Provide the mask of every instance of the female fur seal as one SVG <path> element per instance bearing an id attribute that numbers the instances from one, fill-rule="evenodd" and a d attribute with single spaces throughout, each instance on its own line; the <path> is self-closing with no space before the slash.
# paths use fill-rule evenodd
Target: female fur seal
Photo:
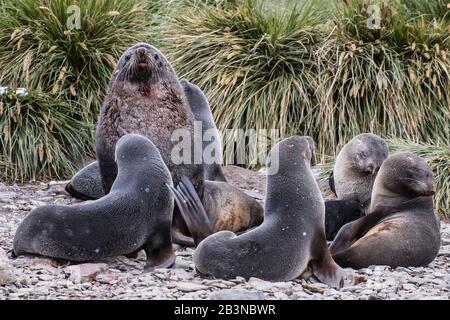
<path id="1" fill-rule="evenodd" d="M 376 135 L 369 133 L 364 133 L 355 137 L 344 146 L 337 156 L 333 172 L 333 176 L 335 192 L 339 200 L 355 200 L 360 202 L 365 209 L 369 207 L 373 184 L 377 173 L 383 162 L 387 157 L 389 152 L 387 143 L 383 139 Z"/>
<path id="2" fill-rule="evenodd" d="M 194 263 L 200 273 L 213 276 L 217 278 L 229 279 L 241 276 L 245 278 L 256 277 L 271 281 L 288 281 L 297 278 L 310 266 L 317 277 L 323 282 L 336 287 L 341 286 L 346 274 L 333 260 L 327 246 L 324 227 L 325 209 L 323 199 L 310 167 L 310 162 L 314 147 L 312 139 L 308 137 L 289 137 L 278 144 L 271 150 L 271 156 L 278 152 L 280 160 L 278 173 L 268 176 L 264 222 L 258 227 L 238 236 L 228 231 L 219 232 L 208 237 L 202 241 L 203 235 L 197 233 L 195 224 L 206 219 L 199 216 L 202 211 L 195 209 L 195 199 L 189 198 L 189 194 L 183 194 L 180 189 L 172 189 L 178 202 L 187 204 L 182 209 L 183 214 L 193 217 L 186 220 L 196 241 L 200 243 L 194 253 Z"/>
<path id="3" fill-rule="evenodd" d="M 215 152 L 210 160 L 214 160 L 213 163 L 205 163 L 205 180 L 226 182 L 226 179 L 222 170 L 222 159 L 221 154 L 222 148 L 219 134 L 208 102 L 206 97 L 200 88 L 196 85 L 184 79 L 180 81 L 192 112 L 196 121 L 200 122 L 202 126 L 202 134 L 205 139 L 207 135 L 208 140 L 203 141 L 203 149 L 204 154 L 208 148 L 212 148 Z"/>
<path id="4" fill-rule="evenodd" d="M 439 223 L 434 212 L 432 195 L 434 194 L 434 179 L 431 169 L 425 161 L 413 153 L 400 153 L 389 157 L 382 165 L 375 181 L 370 208 L 370 214 L 344 226 L 339 232 L 330 248 L 336 262 L 343 267 L 362 268 L 372 265 L 387 265 L 393 267 L 425 266 L 434 260 L 439 250 L 440 244 L 440 236 Z"/>
<path id="5" fill-rule="evenodd" d="M 116 147 L 115 157 L 118 165 L 118 175 L 108 195 L 91 203 L 69 206 L 56 205 L 44 206 L 33 210 L 19 226 L 14 238 L 13 249 L 15 255 L 32 254 L 73 261 L 90 261 L 112 256 L 125 255 L 144 249 L 147 255 L 147 269 L 171 266 L 175 259 L 173 252 L 170 230 L 174 203 L 168 187 L 173 185 L 170 173 L 163 161 L 158 150 L 152 142 L 140 135 L 126 135 L 119 140 Z"/>

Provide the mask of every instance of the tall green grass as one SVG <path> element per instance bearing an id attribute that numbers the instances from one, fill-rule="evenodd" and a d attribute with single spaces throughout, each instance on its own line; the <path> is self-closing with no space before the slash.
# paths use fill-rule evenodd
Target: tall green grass
<path id="1" fill-rule="evenodd" d="M 231 128 L 280 129 L 282 136 L 293 134 L 311 135 L 316 140 L 322 160 L 328 154 L 334 154 L 342 145 L 356 134 L 369 131 L 390 137 L 400 137 L 416 141 L 450 140 L 450 95 L 449 26 L 444 12 L 448 7 L 424 3 L 406 7 L 406 2 L 398 0 L 386 2 L 370 0 L 338 1 L 285 1 L 274 5 L 271 1 L 241 0 L 229 6 L 199 6 L 184 11 L 182 15 L 175 15 L 163 32 L 169 36 L 165 47 L 180 76 L 193 80 L 203 88 L 210 99 L 220 129 Z M 366 22 L 370 17 L 369 5 L 379 4 L 381 15 L 380 29 L 370 29 Z"/>
<path id="2" fill-rule="evenodd" d="M 98 0 L 94 1 L 76 0 L 26 0 L 20 1 L 4 0 L 0 12 L 0 84 L 16 87 L 23 87 L 62 95 L 65 100 L 76 101 L 83 121 L 91 124 L 95 122 L 112 71 L 118 58 L 127 48 L 137 42 L 148 40 L 151 23 L 149 19 L 149 11 L 152 7 L 152 1 Z M 75 24 L 68 25 L 74 12 L 68 10 L 72 4 L 80 8 L 80 28 Z"/>
<path id="3" fill-rule="evenodd" d="M 0 150 L 2 150 L 0 162 L 0 180 L 8 182 L 22 182 L 39 179 L 63 178 L 71 176 L 75 171 L 75 163 L 79 160 L 84 158 L 88 152 L 92 150 L 88 144 L 91 127 L 83 121 L 78 120 L 79 116 L 72 103 L 66 102 L 56 95 L 39 92 L 31 92 L 25 95 L 18 95 L 14 92 L 10 91 L 0 96 Z"/>
<path id="4" fill-rule="evenodd" d="M 174 16 L 170 22 L 163 27 L 163 34 L 167 35 L 165 49 L 180 75 L 193 81 L 206 91 L 211 103 L 217 124 L 222 129 L 238 129 L 242 128 L 263 129 L 279 129 L 283 136 L 311 129 L 312 116 L 317 105 L 314 95 L 318 82 L 318 74 L 322 71 L 320 57 L 315 55 L 314 47 L 327 41 L 328 33 L 320 25 L 326 18 L 314 8 L 313 2 L 290 3 L 286 6 L 268 6 L 269 2 L 249 0 L 226 6 L 221 5 L 192 7 L 184 11 L 184 14 Z"/>

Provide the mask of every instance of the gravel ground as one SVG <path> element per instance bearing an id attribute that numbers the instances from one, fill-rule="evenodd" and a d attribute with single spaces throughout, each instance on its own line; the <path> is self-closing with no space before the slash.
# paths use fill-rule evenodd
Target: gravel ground
<path id="1" fill-rule="evenodd" d="M 65 265 L 49 259 L 21 257 L 15 260 L 8 259 L 3 251 L 10 251 L 14 234 L 19 223 L 33 208 L 46 204 L 68 204 L 77 202 L 65 193 L 63 189 L 64 183 L 53 182 L 10 187 L 0 184 L 0 299 L 100 299 L 243 299 L 335 299 L 339 300 L 358 299 L 450 299 L 450 223 L 441 222 L 442 244 L 438 257 L 426 268 L 392 268 L 381 266 L 376 266 L 354 272 L 366 280 L 356 285 L 336 290 L 318 282 L 306 272 L 301 279 L 289 282 L 272 283 L 253 278 L 248 281 L 240 278 L 230 281 L 202 279 L 195 273 L 192 258 L 193 249 L 176 247 L 177 262 L 172 269 L 161 269 L 151 273 L 142 273 L 146 255 L 142 252 L 135 261 L 122 256 L 82 265 Z M 262 194 L 264 190 L 264 177 L 237 167 L 226 168 L 226 173 L 232 183 L 246 190 Z"/>

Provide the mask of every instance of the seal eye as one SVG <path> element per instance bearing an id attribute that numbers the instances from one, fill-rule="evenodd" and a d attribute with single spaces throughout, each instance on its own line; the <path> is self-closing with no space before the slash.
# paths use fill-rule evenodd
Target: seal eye
<path id="1" fill-rule="evenodd" d="M 125 61 L 127 61 L 128 62 L 131 58 L 131 54 L 127 54 L 125 57 Z"/>
<path id="2" fill-rule="evenodd" d="M 157 61 L 159 60 L 159 55 L 155 54 L 154 56 L 154 60 Z"/>

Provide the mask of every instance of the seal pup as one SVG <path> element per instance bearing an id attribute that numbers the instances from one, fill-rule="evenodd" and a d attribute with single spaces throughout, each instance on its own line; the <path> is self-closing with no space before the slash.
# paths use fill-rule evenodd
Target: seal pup
<path id="1" fill-rule="evenodd" d="M 336 262 L 343 267 L 364 268 L 373 265 L 387 265 L 393 267 L 412 267 L 425 266 L 432 262 L 438 253 L 440 245 L 440 237 L 439 222 L 435 215 L 432 196 L 435 192 L 433 173 L 428 164 L 420 157 L 411 153 L 400 153 L 391 156 L 384 162 L 375 180 L 369 214 L 355 221 L 345 225 L 338 233 L 330 248 Z"/>
<path id="2" fill-rule="evenodd" d="M 177 189 L 171 188 L 176 200 L 180 204 L 183 216 L 191 216 L 186 221 L 198 245 L 193 257 L 195 265 L 199 273 L 217 278 L 230 279 L 240 276 L 246 278 L 255 277 L 270 281 L 289 281 L 298 277 L 310 266 L 315 276 L 321 281 L 335 287 L 341 287 L 347 274 L 333 261 L 327 246 L 324 227 L 325 211 L 323 199 L 310 167 L 310 162 L 314 149 L 314 143 L 311 138 L 294 136 L 286 139 L 274 146 L 268 158 L 268 163 L 279 154 L 278 172 L 267 177 L 267 194 L 265 202 L 265 218 L 261 225 L 237 237 L 233 232 L 225 231 L 216 233 L 203 240 L 204 235 L 198 232 L 196 223 L 207 220 L 205 213 L 196 207 L 196 201 L 184 192 L 182 183 Z"/>
<path id="3" fill-rule="evenodd" d="M 20 224 L 14 237 L 13 248 L 15 256 L 27 254 L 46 256 L 58 259 L 81 262 L 101 259 L 107 257 L 130 254 L 144 249 L 147 256 L 146 271 L 154 268 L 171 266 L 175 260 L 170 232 L 174 202 L 168 187 L 173 185 L 170 173 L 155 145 L 145 137 L 133 134 L 122 137 L 117 144 L 115 154 L 118 166 L 118 175 L 109 194 L 98 200 L 88 203 L 70 206 L 64 205 L 50 205 L 34 209 Z"/>
<path id="4" fill-rule="evenodd" d="M 206 97 L 200 88 L 196 85 L 184 79 L 180 81 L 192 112 L 196 121 L 201 122 L 202 126 L 202 135 L 204 138 L 208 137 L 208 140 L 203 139 L 203 151 L 204 153 L 211 148 L 216 154 L 210 154 L 214 163 L 205 163 L 205 179 L 212 181 L 220 181 L 225 182 L 227 181 L 223 172 L 221 164 L 222 164 L 222 154 L 221 156 L 222 146 L 218 130 L 214 121 L 210 106 Z"/>
<path id="5" fill-rule="evenodd" d="M 369 205 L 374 181 L 378 171 L 389 152 L 387 143 L 380 137 L 371 133 L 363 133 L 355 137 L 344 146 L 337 156 L 332 175 L 330 187 L 335 189 L 336 196 L 340 200 L 354 200 L 359 201 L 366 210 Z"/>

